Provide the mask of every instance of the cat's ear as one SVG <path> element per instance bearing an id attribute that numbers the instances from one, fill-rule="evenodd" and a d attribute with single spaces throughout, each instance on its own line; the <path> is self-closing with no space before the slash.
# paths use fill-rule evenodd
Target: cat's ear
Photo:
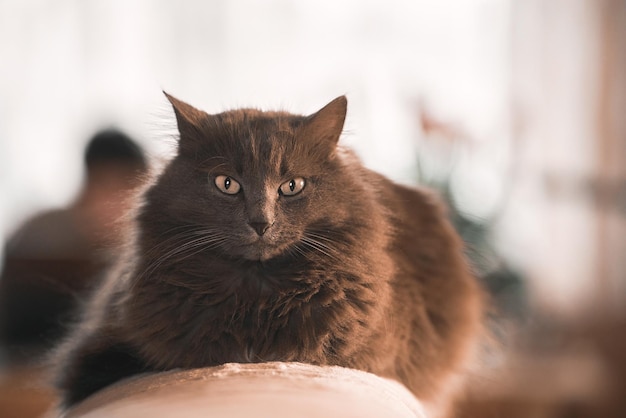
<path id="1" fill-rule="evenodd" d="M 207 113 L 197 109 L 190 105 L 178 99 L 163 91 L 164 94 L 172 106 L 174 111 L 180 136 L 179 149 L 190 148 L 194 147 L 197 142 L 202 138 L 202 126 L 206 121 L 208 117 Z"/>
<path id="2" fill-rule="evenodd" d="M 334 150 L 342 132 L 345 120 L 347 109 L 347 98 L 341 95 L 329 103 L 317 112 L 307 117 L 304 122 L 302 128 L 302 133 L 308 140 L 312 140 L 330 150 Z"/>

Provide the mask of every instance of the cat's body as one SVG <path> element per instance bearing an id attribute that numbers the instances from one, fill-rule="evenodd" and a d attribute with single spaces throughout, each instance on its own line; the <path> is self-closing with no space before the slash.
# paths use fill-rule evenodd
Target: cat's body
<path id="1" fill-rule="evenodd" d="M 232 362 L 294 361 L 322 365 L 339 365 L 363 370 L 399 380 L 423 400 L 436 404 L 444 402 L 454 379 L 464 368 L 480 331 L 481 296 L 464 260 L 461 244 L 436 200 L 426 192 L 400 186 L 363 167 L 353 154 L 336 146 L 345 119 L 346 101 L 341 96 L 311 117 L 243 109 L 210 116 L 168 96 L 174 107 L 181 136 L 179 152 L 145 194 L 136 216 L 135 236 L 123 258 L 93 298 L 80 327 L 60 351 L 62 360 L 58 383 L 67 406 L 76 403 L 97 390 L 124 377 L 146 371 L 212 366 Z"/>

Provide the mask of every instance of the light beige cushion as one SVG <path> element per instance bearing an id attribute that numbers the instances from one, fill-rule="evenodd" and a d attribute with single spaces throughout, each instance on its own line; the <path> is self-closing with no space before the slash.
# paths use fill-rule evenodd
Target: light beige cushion
<path id="1" fill-rule="evenodd" d="M 338 367 L 321 367 L 296 363 L 273 362 L 256 364 L 228 364 L 217 367 L 143 375 L 122 381 L 94 395 L 65 414 L 65 418 L 127 418 L 134 417 L 163 418 L 168 417 L 183 418 L 210 417 L 214 418 L 263 417 L 357 417 L 366 418 L 371 417 L 426 418 L 421 404 L 405 387 L 394 381 L 381 378 L 369 373 Z"/>

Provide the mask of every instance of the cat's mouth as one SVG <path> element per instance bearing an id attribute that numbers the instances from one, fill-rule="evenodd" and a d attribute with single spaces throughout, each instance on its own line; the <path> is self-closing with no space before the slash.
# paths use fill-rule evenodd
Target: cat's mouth
<path id="1" fill-rule="evenodd" d="M 279 243 L 273 242 L 264 238 L 260 237 L 252 242 L 241 247 L 241 256 L 245 259 L 251 261 L 260 261 L 264 262 L 283 255 L 287 250 L 288 245 L 283 242 Z"/>

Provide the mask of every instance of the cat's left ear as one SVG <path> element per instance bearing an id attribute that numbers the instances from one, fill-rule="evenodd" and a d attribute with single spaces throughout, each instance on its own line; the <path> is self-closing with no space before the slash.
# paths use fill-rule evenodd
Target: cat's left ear
<path id="1" fill-rule="evenodd" d="M 329 103 L 317 112 L 307 117 L 302 127 L 304 136 L 315 141 L 319 144 L 327 148 L 334 150 L 342 132 L 345 120 L 347 109 L 347 100 L 346 96 L 340 96 Z"/>
<path id="2" fill-rule="evenodd" d="M 180 136 L 179 149 L 190 148 L 201 139 L 203 133 L 202 130 L 202 126 L 206 121 L 208 117 L 208 114 L 170 95 L 164 91 L 163 93 L 171 104 L 174 111 Z"/>

